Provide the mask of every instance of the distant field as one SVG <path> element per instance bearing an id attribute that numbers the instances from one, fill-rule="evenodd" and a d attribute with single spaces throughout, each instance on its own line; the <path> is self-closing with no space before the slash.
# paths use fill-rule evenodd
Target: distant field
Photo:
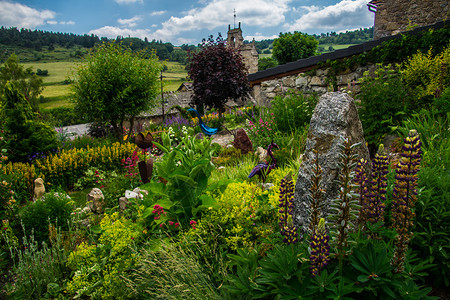
<path id="1" fill-rule="evenodd" d="M 45 109 L 59 107 L 69 107 L 73 105 L 66 99 L 69 93 L 70 84 L 65 84 L 64 81 L 72 76 L 80 62 L 72 62 L 62 61 L 60 62 L 35 62 L 23 63 L 25 68 L 32 67 L 34 72 L 37 72 L 37 69 L 47 70 L 49 74 L 48 76 L 42 76 L 44 90 L 42 94 L 44 98 L 44 102 L 40 104 L 40 107 Z M 183 82 L 186 81 L 187 73 L 185 69 L 185 66 L 177 62 L 164 62 L 169 69 L 163 72 L 163 87 L 164 91 L 176 91 Z"/>

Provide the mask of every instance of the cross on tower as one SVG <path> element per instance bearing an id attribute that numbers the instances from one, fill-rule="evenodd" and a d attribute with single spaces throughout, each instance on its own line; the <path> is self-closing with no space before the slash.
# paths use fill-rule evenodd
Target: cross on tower
<path id="1" fill-rule="evenodd" d="M 236 28 L 235 24 L 236 18 L 236 11 L 234 8 L 234 28 Z"/>

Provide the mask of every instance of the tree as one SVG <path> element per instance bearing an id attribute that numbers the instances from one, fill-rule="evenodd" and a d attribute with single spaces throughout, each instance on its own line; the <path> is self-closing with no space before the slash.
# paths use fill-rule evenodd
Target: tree
<path id="1" fill-rule="evenodd" d="M 318 42 L 314 37 L 300 32 L 295 31 L 294 33 L 280 33 L 279 38 L 275 39 L 273 43 L 273 57 L 277 60 L 279 64 L 283 64 L 305 58 L 315 55 L 317 50 Z"/>
<path id="2" fill-rule="evenodd" d="M 11 161 L 17 161 L 26 162 L 30 156 L 36 153 L 47 153 L 57 148 L 56 135 L 56 131 L 48 125 L 38 120 L 36 113 L 33 112 L 29 103 L 21 92 L 17 88 L 14 84 L 7 82 L 3 90 L 4 96 L 2 100 L 1 111 L 0 117 L 2 121 L 5 134 L 5 148 L 7 149 L 8 157 Z"/>
<path id="3" fill-rule="evenodd" d="M 258 70 L 260 71 L 275 67 L 277 66 L 277 61 L 272 57 L 262 57 L 264 58 L 260 58 L 258 62 Z"/>
<path id="4" fill-rule="evenodd" d="M 73 79 L 72 92 L 72 98 L 78 111 L 86 116 L 88 121 L 95 121 L 104 124 L 111 124 L 117 139 L 123 141 L 123 124 L 124 120 L 130 120 L 130 133 L 133 126 L 134 117 L 143 111 L 152 108 L 156 105 L 156 98 L 159 86 L 158 76 L 162 67 L 154 52 L 149 55 L 142 52 L 135 53 L 119 44 L 111 43 L 104 43 L 96 48 L 87 56 L 85 64 L 80 65 Z"/>
<path id="5" fill-rule="evenodd" d="M 220 34 L 215 42 L 212 35 L 207 41 L 203 41 L 199 52 L 195 53 L 191 51 L 189 53 L 189 68 L 188 72 L 189 76 L 193 82 L 193 89 L 192 104 L 199 106 L 203 105 L 207 108 L 218 108 L 220 117 L 224 109 L 225 103 L 230 99 L 237 99 L 245 96 L 249 93 L 250 89 L 247 77 L 248 73 L 242 57 L 237 50 L 231 47 L 227 47 Z"/>
<path id="6" fill-rule="evenodd" d="M 42 84 L 43 81 L 35 74 L 33 72 L 31 67 L 25 69 L 24 66 L 19 64 L 19 59 L 16 54 L 12 54 L 5 63 L 0 69 L 0 94 L 2 95 L 7 82 L 9 82 L 15 86 L 21 94 L 23 94 L 28 102 L 30 104 L 34 111 L 38 111 L 39 97 L 43 89 Z"/>

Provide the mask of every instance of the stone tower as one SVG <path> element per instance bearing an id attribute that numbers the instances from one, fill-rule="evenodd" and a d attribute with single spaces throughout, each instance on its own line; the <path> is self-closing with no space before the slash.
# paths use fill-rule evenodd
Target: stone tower
<path id="1" fill-rule="evenodd" d="M 439 21 L 445 20 L 449 18 L 449 0 L 373 0 L 368 3 L 369 10 L 375 13 L 374 32 L 374 38 L 375 40 L 385 36 L 394 35 L 407 30 L 409 26 L 422 26 L 431 25 Z"/>
<path id="2" fill-rule="evenodd" d="M 244 39 L 243 39 L 241 27 L 239 22 L 238 28 L 231 29 L 230 24 L 228 28 L 227 41 L 227 46 L 233 48 L 238 49 L 241 55 L 243 56 L 245 65 L 247 68 L 249 74 L 258 72 L 258 54 L 254 43 L 244 44 Z"/>

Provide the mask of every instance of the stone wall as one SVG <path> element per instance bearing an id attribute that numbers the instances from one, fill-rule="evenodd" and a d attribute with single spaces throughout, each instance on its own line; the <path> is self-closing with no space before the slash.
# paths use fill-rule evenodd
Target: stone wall
<path id="1" fill-rule="evenodd" d="M 449 19 L 449 0 L 382 0 L 377 2 L 377 7 L 375 16 L 374 33 L 374 40 L 386 36 L 394 35 L 407 30 L 409 26 L 424 26 L 433 24 L 439 21 Z"/>
<path id="2" fill-rule="evenodd" d="M 311 72 L 306 72 L 265 81 L 258 85 L 253 86 L 253 96 L 259 105 L 266 106 L 270 106 L 270 102 L 278 95 L 283 95 L 288 89 L 294 89 L 308 93 L 315 92 L 320 95 L 335 90 L 332 82 L 329 69 L 317 69 L 313 75 L 310 75 Z M 359 91 L 358 79 L 362 77 L 364 72 L 368 71 L 372 73 L 376 67 L 372 64 L 367 66 L 358 68 L 354 71 L 344 73 L 336 75 L 337 90 L 347 89 L 351 91 L 356 95 Z"/>

